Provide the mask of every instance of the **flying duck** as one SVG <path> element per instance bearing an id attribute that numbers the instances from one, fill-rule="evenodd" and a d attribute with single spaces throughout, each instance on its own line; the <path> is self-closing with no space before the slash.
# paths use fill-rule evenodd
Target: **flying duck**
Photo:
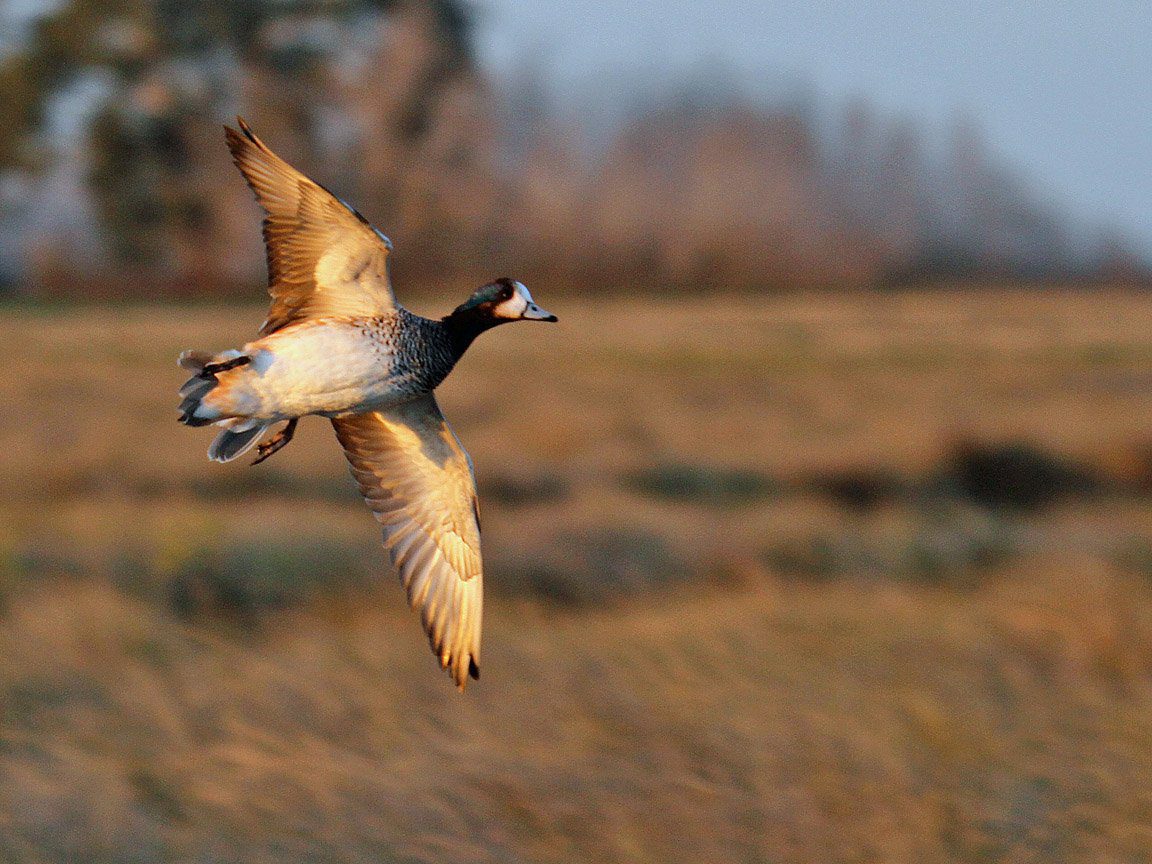
<path id="1" fill-rule="evenodd" d="M 477 498 L 471 460 L 440 411 L 433 393 L 480 332 L 514 321 L 557 321 L 556 316 L 538 307 L 524 284 L 506 277 L 484 285 L 448 315 L 436 321 L 413 314 L 396 301 L 387 272 L 392 242 L 352 207 L 278 157 L 238 117 L 239 131 L 225 126 L 227 144 L 238 167 L 263 210 L 271 308 L 254 341 L 220 353 L 184 351 L 177 362 L 193 374 L 180 390 L 180 421 L 192 427 L 213 424 L 222 428 L 208 451 L 209 459 L 224 462 L 237 458 L 259 442 L 271 425 L 286 421 L 285 427 L 257 446 L 256 465 L 290 443 L 300 417 L 312 414 L 330 418 L 362 495 L 383 529 L 383 543 L 415 610 L 419 612 L 434 653 L 460 689 L 479 674 L 482 603 L 482 571 Z"/>

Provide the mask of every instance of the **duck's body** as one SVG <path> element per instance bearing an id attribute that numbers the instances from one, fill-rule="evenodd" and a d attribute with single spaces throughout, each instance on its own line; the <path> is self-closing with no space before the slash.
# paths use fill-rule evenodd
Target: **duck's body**
<path id="1" fill-rule="evenodd" d="M 434 390 L 447 376 L 459 358 L 453 353 L 451 340 L 442 322 L 429 320 L 400 307 L 388 317 L 309 320 L 243 345 L 234 355 L 249 357 L 251 362 L 218 375 L 219 384 L 203 397 L 193 416 L 214 421 L 239 416 L 273 423 L 312 414 L 333 417 L 390 407 Z M 231 359 L 229 351 L 212 359 L 219 363 Z"/>
<path id="2" fill-rule="evenodd" d="M 514 320 L 557 320 L 537 306 L 524 285 L 508 278 L 489 283 L 440 321 L 417 316 L 395 302 L 386 271 L 391 242 L 353 209 L 284 162 L 254 136 L 241 119 L 241 132 L 226 130 L 235 161 L 267 214 L 264 231 L 273 304 L 257 339 L 237 349 L 216 353 L 189 351 L 180 356 L 180 366 L 194 373 L 181 389 L 181 421 L 192 426 L 214 424 L 223 428 L 209 450 L 210 459 L 230 461 L 253 447 L 270 425 L 287 420 L 286 428 L 259 446 L 260 462 L 289 443 L 299 418 L 313 414 L 331 418 L 360 489 L 384 530 L 385 547 L 425 625 L 432 647 L 459 686 L 478 672 L 482 596 L 478 514 L 470 460 L 442 416 L 432 395 L 479 333 Z"/>

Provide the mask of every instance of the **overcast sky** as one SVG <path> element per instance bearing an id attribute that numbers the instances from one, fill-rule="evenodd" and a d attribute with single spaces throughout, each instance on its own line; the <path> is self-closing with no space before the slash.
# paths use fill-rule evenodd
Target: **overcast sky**
<path id="1" fill-rule="evenodd" d="M 1152 251 L 1152 2 L 1145 0 L 1098 2 L 1035 0 L 862 0 L 856 2 L 717 0 L 550 2 L 546 0 L 484 0 L 478 3 L 482 58 L 497 72 L 512 73 L 528 64 L 544 70 L 560 88 L 602 77 L 605 71 L 633 70 L 668 76 L 719 62 L 743 78 L 770 88 L 803 81 L 831 108 L 858 94 L 889 110 L 921 118 L 927 129 L 937 128 L 962 112 L 976 118 L 1002 160 L 1019 171 L 1048 198 L 1095 224 L 1115 225 Z"/>

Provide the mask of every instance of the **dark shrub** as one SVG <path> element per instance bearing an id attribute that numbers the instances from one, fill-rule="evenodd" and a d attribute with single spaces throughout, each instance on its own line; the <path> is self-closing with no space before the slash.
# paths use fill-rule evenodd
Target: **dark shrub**
<path id="1" fill-rule="evenodd" d="M 988 445 L 965 442 L 957 446 L 945 464 L 942 477 L 947 488 L 981 506 L 1012 508 L 1022 510 L 1038 510 L 1070 497 L 1092 493 L 1099 489 L 1100 481 L 1089 469 L 1079 463 L 1056 456 L 1026 442 Z"/>
<path id="2" fill-rule="evenodd" d="M 839 471 L 832 471 L 812 476 L 805 484 L 815 492 L 828 497 L 841 506 L 852 510 L 867 511 L 897 500 L 906 494 L 907 483 L 894 474 L 880 469 L 852 468 Z"/>
<path id="3" fill-rule="evenodd" d="M 685 502 L 725 506 L 735 505 L 768 497 L 775 493 L 776 485 L 771 479 L 760 473 L 744 469 L 728 469 L 686 464 L 665 464 L 627 475 L 624 481 L 626 486 L 648 497 Z"/>
<path id="4" fill-rule="evenodd" d="M 509 507 L 520 507 L 551 503 L 562 500 L 571 493 L 568 485 L 560 476 L 549 473 L 542 473 L 536 475 L 519 477 L 508 475 L 483 475 L 477 478 L 479 498 L 484 502 L 491 502 Z"/>
<path id="5" fill-rule="evenodd" d="M 536 598 L 562 606 L 580 606 L 657 592 L 686 581 L 692 573 L 686 562 L 658 535 L 644 530 L 615 528 L 587 531 L 565 535 L 552 545 L 552 552 L 545 558 L 513 560 L 491 567 L 497 575 L 487 583 L 495 590 L 510 596 L 529 599 Z"/>

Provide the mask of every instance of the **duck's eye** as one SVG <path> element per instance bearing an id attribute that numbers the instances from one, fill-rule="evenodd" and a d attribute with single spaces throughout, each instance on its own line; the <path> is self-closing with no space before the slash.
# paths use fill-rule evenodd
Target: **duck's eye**
<path id="1" fill-rule="evenodd" d="M 512 288 L 505 287 L 500 292 L 497 299 L 502 302 L 508 299 L 512 296 Z"/>

